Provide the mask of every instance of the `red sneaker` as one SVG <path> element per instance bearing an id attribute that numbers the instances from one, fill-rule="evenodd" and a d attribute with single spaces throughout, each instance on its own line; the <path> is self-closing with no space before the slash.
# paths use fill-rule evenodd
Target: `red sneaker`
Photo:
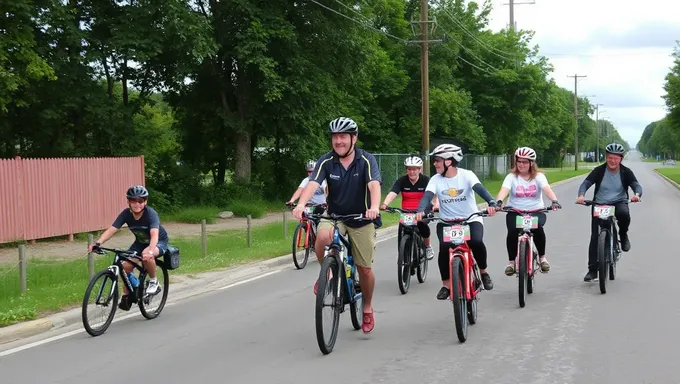
<path id="1" fill-rule="evenodd" d="M 371 333 L 373 330 L 375 325 L 373 312 L 369 313 L 363 313 L 363 318 L 362 331 L 366 334 Z"/>

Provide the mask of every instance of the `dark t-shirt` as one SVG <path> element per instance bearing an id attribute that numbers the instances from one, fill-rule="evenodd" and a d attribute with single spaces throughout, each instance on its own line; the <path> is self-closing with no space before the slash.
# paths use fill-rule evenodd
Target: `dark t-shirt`
<path id="1" fill-rule="evenodd" d="M 342 215 L 361 214 L 366 212 L 370 206 L 371 198 L 368 183 L 372 181 L 382 182 L 378 165 L 373 155 L 356 147 L 354 160 L 346 170 L 341 163 L 336 153 L 330 152 L 320 157 L 312 174 L 310 180 L 321 184 L 325 179 L 328 187 L 327 203 L 328 207 L 328 212 Z M 348 220 L 344 224 L 351 227 L 360 227 L 366 225 L 372 221 L 364 221 Z M 379 216 L 375 221 L 377 227 L 382 226 Z"/>
<path id="2" fill-rule="evenodd" d="M 150 233 L 150 229 L 155 228 L 159 229 L 159 242 L 168 242 L 168 236 L 166 231 L 160 223 L 159 214 L 152 208 L 148 206 L 144 208 L 141 218 L 138 220 L 135 219 L 130 209 L 127 208 L 122 211 L 113 223 L 112 226 L 120 229 L 125 224 L 126 224 L 135 237 L 137 242 L 143 244 L 149 244 L 151 238 Z"/>
<path id="3" fill-rule="evenodd" d="M 424 194 L 430 178 L 424 174 L 420 174 L 416 183 L 412 184 L 407 174 L 396 180 L 392 188 L 391 192 L 398 194 L 402 193 L 402 209 L 409 210 L 417 210 L 419 204 Z M 431 210 L 431 204 L 427 207 Z"/>

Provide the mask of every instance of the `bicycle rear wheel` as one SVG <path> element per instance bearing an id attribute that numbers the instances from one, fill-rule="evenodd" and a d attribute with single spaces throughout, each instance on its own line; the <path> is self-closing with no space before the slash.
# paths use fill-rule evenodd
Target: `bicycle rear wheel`
<path id="1" fill-rule="evenodd" d="M 354 295 L 362 295 L 356 300 L 358 301 L 353 301 L 353 298 L 348 295 L 349 301 L 351 319 L 352 325 L 355 330 L 361 329 L 362 325 L 359 319 L 363 319 L 363 294 L 356 292 L 356 288 L 359 284 L 358 272 L 355 272 L 352 279 L 354 287 Z M 347 284 L 343 284 L 343 290 L 349 291 L 346 285 Z"/>
<path id="2" fill-rule="evenodd" d="M 117 307 L 119 296 L 118 298 L 117 276 L 112 272 L 107 269 L 99 272 L 92 278 L 85 292 L 82 305 L 82 319 L 83 325 L 87 333 L 94 337 L 103 334 L 109 327 L 114 317 Z M 103 309 L 109 312 L 104 318 L 103 323 L 98 326 L 94 326 L 91 321 L 91 317 L 88 313 L 88 304 L 90 297 L 94 292 L 95 300 L 94 306 Z M 101 285 L 96 284 L 101 280 Z"/>
<path id="3" fill-rule="evenodd" d="M 460 257 L 454 257 L 451 263 L 451 278 L 451 299 L 453 303 L 454 318 L 457 336 L 460 342 L 465 342 L 467 338 L 468 319 L 467 317 L 468 313 L 466 296 L 465 273 L 463 264 Z"/>
<path id="4" fill-rule="evenodd" d="M 339 271 L 339 265 L 335 257 L 328 255 L 324 260 L 319 275 L 315 309 L 315 320 L 317 341 L 320 349 L 323 354 L 328 354 L 332 352 L 337 338 L 340 313 L 343 305 L 343 301 L 338 284 L 340 284 L 340 280 L 344 274 Z M 331 307 L 332 311 L 332 317 L 328 320 L 331 324 L 325 324 L 323 313 L 324 307 Z M 330 303 L 325 303 L 325 297 L 330 297 Z M 324 331 L 324 325 L 330 325 L 330 329 Z"/>
<path id="5" fill-rule="evenodd" d="M 610 235 L 608 230 L 604 229 L 600 231 L 598 238 L 598 251 L 599 281 L 599 285 L 601 293 L 605 294 L 607 290 L 607 284 L 609 268 L 609 253 L 610 249 L 608 240 Z"/>
<path id="6" fill-rule="evenodd" d="M 141 314 L 147 319 L 153 319 L 159 316 L 165 305 L 167 300 L 169 287 L 169 277 L 167 269 L 164 264 L 164 261 L 156 259 L 156 276 L 161 287 L 161 292 L 155 295 L 146 295 L 145 291 L 149 281 L 148 272 L 140 276 L 140 282 L 137 290 L 138 304 Z M 156 308 L 154 310 L 154 303 L 158 303 Z"/>
<path id="7" fill-rule="evenodd" d="M 405 233 L 402 237 L 399 245 L 398 266 L 398 281 L 399 289 L 402 294 L 406 294 L 409 290 L 411 277 L 411 264 L 413 255 L 412 252 L 412 247 L 413 239 L 411 235 Z"/>
<path id="8" fill-rule="evenodd" d="M 309 256 L 310 249 L 308 248 L 313 245 L 309 243 L 309 247 L 304 248 L 305 241 L 311 235 L 307 232 L 306 225 L 307 224 L 299 223 L 294 232 L 292 243 L 292 255 L 294 264 L 297 269 L 302 269 L 306 266 Z M 301 244 L 305 251 L 303 256 L 298 256 L 299 246 Z"/>

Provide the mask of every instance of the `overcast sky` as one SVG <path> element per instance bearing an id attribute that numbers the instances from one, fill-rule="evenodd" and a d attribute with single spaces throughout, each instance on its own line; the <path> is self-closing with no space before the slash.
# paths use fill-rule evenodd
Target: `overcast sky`
<path id="1" fill-rule="evenodd" d="M 662 97 L 664 78 L 673 62 L 671 55 L 676 39 L 680 41 L 680 0 L 647 0 L 643 2 L 630 0 L 535 0 L 535 4 L 515 5 L 515 19 L 518 29 L 527 29 L 535 31 L 533 45 L 540 45 L 540 54 L 549 58 L 555 69 L 552 74 L 557 84 L 573 91 L 575 81 L 566 75 L 588 75 L 578 81 L 578 94 L 586 96 L 595 95 L 591 102 L 604 104 L 600 109 L 600 115 L 608 118 L 615 125 L 621 136 L 633 146 L 637 143 L 646 125 L 665 116 L 666 110 Z M 508 0 L 493 0 L 494 9 L 491 15 L 490 29 L 497 31 L 509 24 Z M 523 3 L 531 0 L 516 0 Z"/>

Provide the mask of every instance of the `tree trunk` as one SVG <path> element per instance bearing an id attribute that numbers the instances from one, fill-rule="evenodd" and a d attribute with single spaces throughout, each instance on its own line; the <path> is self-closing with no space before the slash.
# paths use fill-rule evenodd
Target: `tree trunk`
<path id="1" fill-rule="evenodd" d="M 251 134 L 247 131 L 237 138 L 236 144 L 235 169 L 235 179 L 237 182 L 246 184 L 251 182 L 252 151 L 251 142 Z"/>

